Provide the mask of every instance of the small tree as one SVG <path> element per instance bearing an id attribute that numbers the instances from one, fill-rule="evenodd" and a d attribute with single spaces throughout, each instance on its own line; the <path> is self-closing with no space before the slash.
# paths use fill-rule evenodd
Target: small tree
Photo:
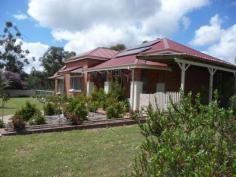
<path id="1" fill-rule="evenodd" d="M 5 78 L 2 73 L 2 71 L 0 71 L 0 93 L 1 103 L 2 113 L 1 111 L 2 121 L 3 121 L 4 110 L 6 101 L 9 99 L 7 93 L 5 92 L 5 88 L 8 87 L 9 83 L 8 82 Z"/>
<path id="2" fill-rule="evenodd" d="M 180 103 L 177 106 L 172 103 L 167 112 L 161 112 L 150 107 L 149 106 L 147 122 L 144 124 L 140 124 L 141 132 L 145 137 L 145 141 L 142 145 L 138 157 L 137 157 L 134 165 L 134 169 L 131 176 L 142 177 L 157 176 L 207 176 L 228 177 L 236 174 L 236 121 L 231 108 L 226 109 L 219 107 L 217 99 L 208 105 L 202 105 L 200 102 L 200 96 L 198 95 L 193 102 L 191 93 L 187 96 L 182 96 Z"/>

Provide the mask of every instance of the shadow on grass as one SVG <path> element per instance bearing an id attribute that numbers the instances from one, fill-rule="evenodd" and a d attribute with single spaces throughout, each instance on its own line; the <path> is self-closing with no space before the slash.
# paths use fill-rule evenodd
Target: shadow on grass
<path id="1" fill-rule="evenodd" d="M 15 107 L 1 107 L 0 105 L 0 109 L 9 109 L 7 110 L 14 109 L 18 109 Z"/>

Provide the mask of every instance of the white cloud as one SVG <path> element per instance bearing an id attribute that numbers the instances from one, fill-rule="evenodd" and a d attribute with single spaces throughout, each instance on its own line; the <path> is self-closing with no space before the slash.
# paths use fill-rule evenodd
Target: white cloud
<path id="1" fill-rule="evenodd" d="M 76 51 L 77 53 L 86 51 L 87 50 L 92 49 L 99 46 L 109 46 L 113 45 L 117 43 L 123 43 L 127 44 L 128 43 L 131 45 L 136 43 L 136 41 L 140 41 L 149 40 L 153 39 L 153 38 L 147 35 L 141 34 L 138 32 L 136 28 L 129 27 L 124 31 L 121 29 L 115 29 L 105 25 L 99 25 L 95 27 L 85 31 L 81 31 L 73 32 L 61 30 L 53 31 L 52 33 L 53 37 L 57 40 L 66 40 L 68 41 L 65 46 L 64 45 L 65 50 L 72 51 Z"/>
<path id="2" fill-rule="evenodd" d="M 206 48 L 205 52 L 209 54 L 225 60 L 232 63 L 235 63 L 236 53 L 236 24 L 224 29 L 221 24 L 221 20 L 219 16 L 220 15 L 214 15 L 210 20 L 209 25 L 205 25 L 201 27 L 195 31 L 195 35 L 192 41 L 192 43 L 196 45 L 205 46 Z"/>
<path id="3" fill-rule="evenodd" d="M 30 73 L 30 72 L 32 68 L 33 67 L 34 67 L 38 70 L 43 70 L 43 66 L 42 68 L 41 63 L 39 60 L 40 56 L 41 58 L 45 52 L 49 47 L 48 45 L 40 43 L 41 42 L 27 42 L 23 41 L 22 49 L 26 50 L 27 49 L 28 49 L 30 53 L 29 54 L 28 56 L 27 54 L 27 58 L 29 58 L 29 63 L 31 64 L 24 66 L 24 70 L 28 73 Z M 33 57 L 35 57 L 35 61 L 33 61 Z"/>
<path id="4" fill-rule="evenodd" d="M 24 20 L 28 18 L 29 17 L 25 14 L 21 13 L 16 13 L 18 14 L 14 14 L 13 17 L 18 20 Z"/>
<path id="5" fill-rule="evenodd" d="M 221 29 L 221 24 L 222 20 L 220 18 L 218 14 L 217 14 L 210 18 L 210 23 L 211 24 L 202 26 L 197 30 L 195 31 L 195 35 L 191 43 L 195 45 L 202 46 L 212 44 L 220 40 L 220 37 L 223 32 L 223 29 Z"/>
<path id="6" fill-rule="evenodd" d="M 225 29 L 220 37 L 220 38 L 219 42 L 216 43 L 208 48 L 207 52 L 213 55 L 223 59 L 229 62 L 234 63 L 235 63 L 236 53 L 236 24 L 233 25 L 227 29 Z"/>
<path id="7" fill-rule="evenodd" d="M 66 49 L 78 51 L 86 50 L 101 45 L 107 46 L 119 42 L 123 42 L 129 45 L 145 40 L 162 36 L 169 36 L 175 33 L 182 27 L 186 30 L 190 24 L 187 14 L 208 4 L 210 0 L 193 0 L 195 1 L 183 0 L 174 1 L 172 0 L 128 0 L 130 1 L 124 0 L 95 0 L 91 1 L 79 0 L 63 0 L 58 3 L 58 0 L 30 0 L 28 7 L 28 14 L 41 24 L 40 25 L 51 28 L 53 36 L 58 40 L 63 40 L 67 41 L 65 48 Z"/>

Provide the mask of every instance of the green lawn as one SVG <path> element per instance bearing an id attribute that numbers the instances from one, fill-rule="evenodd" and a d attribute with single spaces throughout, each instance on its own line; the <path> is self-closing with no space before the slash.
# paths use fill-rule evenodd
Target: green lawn
<path id="1" fill-rule="evenodd" d="M 13 114 L 15 113 L 17 109 L 21 108 L 25 103 L 26 101 L 30 101 L 29 102 L 34 104 L 38 107 L 36 108 L 42 109 L 43 105 L 43 104 L 39 102 L 36 98 L 28 97 L 21 97 L 19 98 L 12 98 L 7 102 L 5 106 L 4 115 L 8 115 Z M 0 115 L 2 110 L 0 107 Z"/>
<path id="2" fill-rule="evenodd" d="M 121 176 L 129 172 L 138 147 L 143 140 L 143 138 L 137 126 L 127 126 L 123 127 L 109 128 L 86 130 L 78 130 L 67 132 L 63 132 L 31 135 L 7 137 L 0 137 L 0 176 L 5 177 L 31 177 L 35 176 L 40 177 L 50 177 L 54 176 L 59 177 L 67 177 L 71 176 L 86 177 L 105 177 Z"/>

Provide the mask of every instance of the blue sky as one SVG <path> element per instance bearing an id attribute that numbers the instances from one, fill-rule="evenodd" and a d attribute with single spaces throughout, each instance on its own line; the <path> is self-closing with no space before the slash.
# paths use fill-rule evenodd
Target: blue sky
<path id="1" fill-rule="evenodd" d="M 78 53 L 100 46 L 110 46 L 117 43 L 123 43 L 128 46 L 132 46 L 145 40 L 151 40 L 160 37 L 167 37 L 191 47 L 228 61 L 233 62 L 236 55 L 236 0 L 171 0 L 128 0 L 105 0 L 101 1 L 97 0 L 25 0 L 2 0 L 0 8 L 0 29 L 3 29 L 5 21 L 12 21 L 20 30 L 23 35 L 24 47 L 27 47 L 36 58 L 40 57 L 50 45 L 63 47 L 67 50 L 72 50 Z M 36 62 L 31 66 L 38 66 L 40 62 Z"/>

